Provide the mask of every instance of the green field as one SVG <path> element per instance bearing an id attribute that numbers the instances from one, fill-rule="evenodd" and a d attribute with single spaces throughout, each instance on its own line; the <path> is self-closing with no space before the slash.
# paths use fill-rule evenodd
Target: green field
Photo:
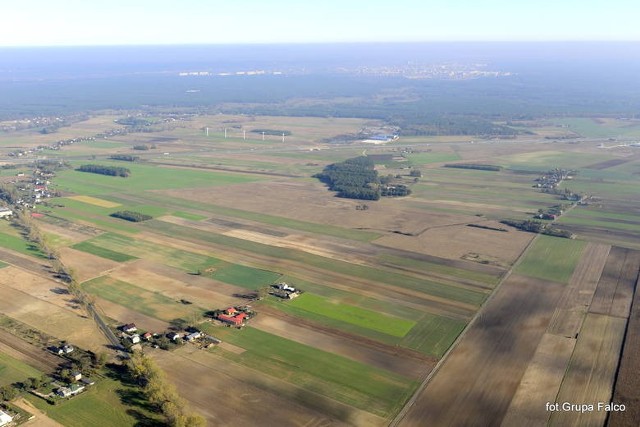
<path id="1" fill-rule="evenodd" d="M 51 418 L 67 427 L 84 427 L 89 426 L 112 427 L 131 427 L 143 425 L 160 425 L 160 420 L 148 411 L 144 406 L 139 404 L 139 388 L 124 386 L 120 383 L 105 377 L 76 397 L 62 401 L 57 405 L 50 405 L 38 397 L 28 394 L 27 399 Z"/>
<path id="2" fill-rule="evenodd" d="M 466 325 L 464 321 L 452 319 L 427 313 L 423 317 L 411 331 L 404 338 L 401 343 L 404 346 L 435 357 L 440 358 L 450 347 Z"/>
<path id="3" fill-rule="evenodd" d="M 215 270 L 217 271 L 209 275 L 209 276 L 217 280 L 245 288 L 253 290 L 272 284 L 280 278 L 282 274 L 271 271 L 253 268 L 236 264 L 229 264 Z"/>
<path id="4" fill-rule="evenodd" d="M 46 258 L 44 254 L 40 251 L 38 247 L 31 243 L 21 238 L 16 236 L 0 232 L 0 247 L 2 247 L 13 250 L 20 253 L 33 256 L 40 258 Z"/>
<path id="5" fill-rule="evenodd" d="M 208 218 L 206 216 L 192 213 L 180 211 L 176 211 L 171 213 L 172 216 L 194 221 L 200 221 Z"/>
<path id="6" fill-rule="evenodd" d="M 13 383 L 26 380 L 31 377 L 36 378 L 40 378 L 43 374 L 43 373 L 32 367 L 24 363 L 5 354 L 0 353 L 0 386 L 9 385 Z"/>
<path id="7" fill-rule="evenodd" d="M 61 190 L 83 195 L 99 195 L 114 192 L 136 192 L 150 190 L 207 187 L 252 182 L 261 179 L 252 176 L 235 173 L 225 173 L 186 169 L 182 169 L 127 163 L 126 167 L 131 170 L 131 175 L 127 178 L 108 176 L 71 170 L 59 172 L 56 178 L 56 185 Z M 75 162 L 74 167 L 88 163 L 94 163 L 102 165 L 123 166 L 123 162 L 103 161 L 87 161 L 82 163 Z"/>
<path id="8" fill-rule="evenodd" d="M 416 323 L 409 320 L 397 318 L 354 306 L 331 301 L 320 296 L 306 293 L 287 304 L 299 309 L 324 316 L 338 321 L 347 323 L 376 331 L 396 337 L 404 337 L 413 327 Z"/>
<path id="9" fill-rule="evenodd" d="M 222 261 L 209 256 L 172 248 L 167 246 L 163 246 L 140 239 L 136 239 L 113 233 L 105 233 L 86 242 L 92 245 L 134 257 L 158 262 L 190 272 L 218 266 Z"/>
<path id="10" fill-rule="evenodd" d="M 264 332 L 249 327 L 240 331 L 224 328 L 212 328 L 211 332 L 225 341 L 248 350 L 239 355 L 215 350 L 225 357 L 263 373 L 284 380 L 304 389 L 312 391 L 384 417 L 389 416 L 396 412 L 417 386 L 417 382 L 382 369 L 376 368 L 312 347 L 301 344 Z"/>
<path id="11" fill-rule="evenodd" d="M 582 241 L 540 235 L 534 243 L 529 249 L 524 258 L 514 270 L 515 273 L 527 276 L 564 283 L 568 282 L 580 258 L 586 243 Z"/>
<path id="12" fill-rule="evenodd" d="M 129 283 L 105 276 L 103 276 L 83 283 L 82 286 L 85 291 L 115 303 L 155 318 L 169 322 L 175 319 L 180 318 L 187 319 L 195 312 L 199 314 L 200 310 L 194 307 L 188 307 L 175 300 L 169 298 L 157 292 L 152 292 Z"/>
<path id="13" fill-rule="evenodd" d="M 137 259 L 137 257 L 114 251 L 95 245 L 86 241 L 73 245 L 72 248 L 99 256 L 100 257 L 112 260 L 118 262 L 125 262 L 130 260 Z"/>

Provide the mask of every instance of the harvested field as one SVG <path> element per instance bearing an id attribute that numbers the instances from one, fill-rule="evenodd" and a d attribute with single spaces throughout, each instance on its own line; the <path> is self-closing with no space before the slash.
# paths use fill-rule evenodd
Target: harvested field
<path id="1" fill-rule="evenodd" d="M 605 266 L 592 302 L 588 312 L 609 315 L 624 318 L 628 318 L 640 267 L 640 251 L 636 251 L 617 247 L 613 247 L 611 250 Z"/>
<path id="2" fill-rule="evenodd" d="M 0 270 L 0 293 L 3 297 L 0 301 L 0 312 L 57 338 L 69 341 L 76 345 L 89 350 L 101 350 L 107 342 L 105 338 L 94 323 L 67 292 L 64 286 L 54 281 L 46 279 L 12 267 L 8 267 Z"/>
<path id="3" fill-rule="evenodd" d="M 461 259 L 469 253 L 479 254 L 483 258 L 496 259 L 500 265 L 512 265 L 534 236 L 532 233 L 521 232 L 501 224 L 497 225 L 511 230 L 507 233 L 477 228 L 467 227 L 466 224 L 430 228 L 417 237 L 394 234 L 388 235 L 376 240 L 376 244 L 387 247 L 396 248 L 449 259 Z M 496 225 L 490 221 L 490 225 Z"/>
<path id="4" fill-rule="evenodd" d="M 107 208 L 114 208 L 122 205 L 121 204 L 89 196 L 78 195 L 76 196 L 71 196 L 66 198 L 97 206 Z"/>
<path id="5" fill-rule="evenodd" d="M 549 333 L 567 337 L 575 338 L 579 332 L 586 313 L 591 302 L 609 255 L 610 246 L 601 244 L 589 243 L 586 248 L 569 282 L 566 290 L 558 303 L 549 328 Z"/>
<path id="6" fill-rule="evenodd" d="M 423 210 L 411 209 L 399 204 L 394 200 L 383 200 L 370 204 L 370 209 L 356 212 L 355 208 L 361 201 L 335 197 L 323 184 L 306 181 L 298 181 L 289 179 L 236 185 L 232 187 L 217 187 L 213 192 L 204 192 L 200 190 L 168 190 L 160 192 L 172 197 L 225 206 L 232 208 L 321 224 L 333 225 L 338 224 L 343 228 L 378 230 L 394 230 L 414 234 L 421 233 L 425 228 L 425 224 L 436 225 L 461 223 L 467 220 L 467 216 L 457 215 L 425 213 Z"/>
<path id="7" fill-rule="evenodd" d="M 500 287 L 490 302 L 483 308 L 479 317 L 448 357 L 440 369 L 422 391 L 399 423 L 400 426 L 448 425 L 491 426 L 500 424 L 527 368 L 550 321 L 557 298 L 561 295 L 563 285 L 520 276 L 512 275 Z"/>
<path id="8" fill-rule="evenodd" d="M 122 267 L 113 271 L 109 276 L 122 281 L 127 281 L 151 292 L 158 292 L 177 301 L 183 299 L 193 302 L 196 306 L 212 308 L 231 306 L 246 302 L 240 298 L 231 297 L 234 293 L 242 293 L 242 290 L 225 284 L 219 290 L 218 286 L 219 282 L 197 276 L 193 276 L 166 266 L 155 266 L 151 263 L 140 260 Z M 200 285 L 195 284 L 196 280 Z"/>
<path id="9" fill-rule="evenodd" d="M 588 312 L 556 400 L 556 402 L 569 402 L 573 404 L 588 404 L 593 405 L 599 402 L 610 402 L 621 348 L 626 326 L 626 319 Z M 553 412 L 549 422 L 549 426 L 580 426 L 602 426 L 606 420 L 607 412 L 597 410 L 584 412 L 568 411 Z"/>
<path id="10" fill-rule="evenodd" d="M 76 272 L 78 281 L 83 282 L 102 275 L 120 265 L 119 263 L 105 258 L 71 248 L 62 248 L 60 251 L 60 260 L 66 265 L 73 268 Z"/>
<path id="11" fill-rule="evenodd" d="M 118 321 L 123 324 L 128 323 L 135 323 L 140 329 L 148 331 L 157 332 L 165 331 L 169 328 L 170 324 L 166 322 L 153 317 L 147 316 L 137 311 L 112 302 L 102 298 L 96 297 L 96 304 L 101 312 L 109 318 Z"/>
<path id="12" fill-rule="evenodd" d="M 349 424 L 377 426 L 385 425 L 382 419 L 315 394 L 299 389 L 275 378 L 264 376 L 258 372 L 228 361 L 213 354 L 198 350 L 191 346 L 186 346 L 174 352 L 153 351 L 151 355 L 165 371 L 171 381 L 175 383 L 179 391 L 192 407 L 205 416 L 211 425 L 227 425 L 231 424 L 258 425 L 267 420 L 274 425 L 294 425 L 314 427 L 343 426 L 347 424 L 338 420 L 336 416 L 350 420 Z M 224 405 L 211 405 L 212 401 L 224 401 Z M 312 409 L 297 402 L 302 401 L 316 408 Z M 229 384 L 233 384 L 234 393 L 229 393 Z M 244 410 L 251 404 L 252 411 Z"/>
<path id="13" fill-rule="evenodd" d="M 640 385 L 640 354 L 637 352 L 640 347 L 640 293 L 638 287 L 640 284 L 640 278 L 636 285 L 636 290 L 625 337 L 623 350 L 615 384 L 612 401 L 626 405 L 626 412 L 613 412 L 609 414 L 607 427 L 636 427 L 640 418 Z"/>
<path id="14" fill-rule="evenodd" d="M 170 298 L 155 291 L 150 291 L 130 283 L 107 276 L 100 277 L 83 283 L 82 288 L 86 291 L 102 298 L 152 317 L 169 322 L 175 319 L 181 318 L 186 319 L 195 314 L 201 314 L 199 309 L 195 307 L 182 304 L 178 301 Z"/>
<path id="15" fill-rule="evenodd" d="M 272 316 L 261 315 L 251 321 L 251 327 L 294 341 L 346 357 L 356 361 L 387 370 L 409 377 L 417 378 L 425 374 L 433 367 L 434 363 L 416 359 L 397 354 L 393 355 L 375 348 L 370 347 L 346 337 L 328 334 L 308 326 L 300 326 Z"/>

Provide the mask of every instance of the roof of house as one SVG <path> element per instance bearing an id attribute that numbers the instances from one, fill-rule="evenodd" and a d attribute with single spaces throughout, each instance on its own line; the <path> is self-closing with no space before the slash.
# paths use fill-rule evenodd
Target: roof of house
<path id="1" fill-rule="evenodd" d="M 228 314 L 231 314 L 236 312 L 238 311 L 234 308 L 236 307 L 230 307 L 225 310 Z"/>
<path id="2" fill-rule="evenodd" d="M 133 330 L 137 329 L 136 325 L 133 323 L 129 323 L 131 324 L 126 324 L 122 326 L 122 330 Z"/>

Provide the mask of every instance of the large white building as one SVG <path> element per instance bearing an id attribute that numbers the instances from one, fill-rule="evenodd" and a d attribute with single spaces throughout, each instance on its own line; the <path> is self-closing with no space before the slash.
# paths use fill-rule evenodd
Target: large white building
<path id="1" fill-rule="evenodd" d="M 12 210 L 9 209 L 5 207 L 0 207 L 0 218 L 10 216 L 13 214 Z M 2 425 L 1 423 L 0 426 Z"/>

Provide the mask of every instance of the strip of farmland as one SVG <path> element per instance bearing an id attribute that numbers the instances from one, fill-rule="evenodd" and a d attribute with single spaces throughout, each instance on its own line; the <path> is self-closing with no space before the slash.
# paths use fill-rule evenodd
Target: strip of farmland
<path id="1" fill-rule="evenodd" d="M 615 384 L 614 392 L 612 401 L 626 406 L 626 411 L 623 412 L 619 411 L 610 413 L 607 426 L 612 427 L 636 427 L 640 418 L 640 388 L 637 387 L 640 382 L 640 356 L 637 349 L 640 348 L 640 292 L 637 291 L 640 284 L 640 275 L 636 284 L 636 291 L 627 328 L 622 356 Z"/>
<path id="2" fill-rule="evenodd" d="M 513 275 L 502 284 L 493 299 L 483 308 L 480 316 L 455 348 L 400 422 L 400 426 L 445 425 L 496 425 L 501 422 L 524 373 L 551 319 L 555 303 L 563 291 L 563 286 L 557 283 Z"/>

